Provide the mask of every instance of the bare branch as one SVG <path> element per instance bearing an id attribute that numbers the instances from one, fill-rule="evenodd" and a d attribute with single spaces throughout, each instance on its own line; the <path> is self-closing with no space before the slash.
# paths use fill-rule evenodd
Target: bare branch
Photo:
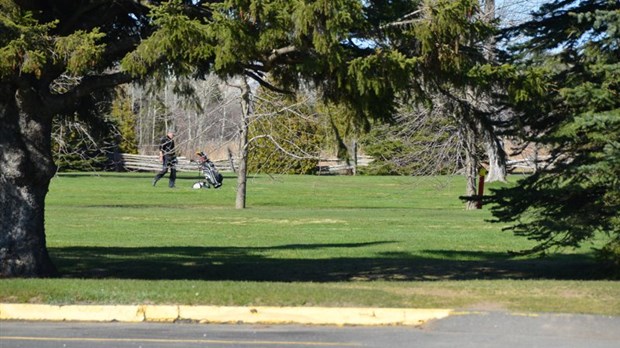
<path id="1" fill-rule="evenodd" d="M 273 145 L 280 151 L 292 158 L 300 160 L 309 159 L 320 159 L 320 156 L 311 155 L 299 148 L 294 142 L 286 140 L 289 145 L 293 145 L 294 147 L 302 152 L 303 156 L 298 155 L 287 150 L 270 134 L 262 134 L 264 135 L 259 135 L 252 138 L 248 141 L 248 146 L 253 142 L 259 139 L 266 139 L 270 140 Z"/>

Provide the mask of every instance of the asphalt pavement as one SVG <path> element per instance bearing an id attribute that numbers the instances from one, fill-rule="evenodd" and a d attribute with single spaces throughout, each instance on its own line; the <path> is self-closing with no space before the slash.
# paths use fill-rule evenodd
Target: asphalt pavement
<path id="1" fill-rule="evenodd" d="M 178 320 L 176 323 L 126 322 L 15 321 L 11 320 L 0 321 L 0 348 L 26 347 L 30 348 L 71 347 L 142 347 L 146 348 L 191 347 L 382 347 L 457 347 L 461 348 L 498 347 L 558 347 L 567 348 L 580 347 L 595 348 L 620 347 L 620 317 L 556 314 L 491 312 L 452 312 L 449 316 L 438 319 L 431 319 L 420 325 L 398 326 L 303 325 L 296 324 L 284 325 L 252 324 L 203 324 Z"/>

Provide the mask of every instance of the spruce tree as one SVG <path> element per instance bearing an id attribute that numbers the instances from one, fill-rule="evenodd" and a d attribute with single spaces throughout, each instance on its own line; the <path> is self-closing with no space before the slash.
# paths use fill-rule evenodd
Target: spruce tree
<path id="1" fill-rule="evenodd" d="M 616 264 L 619 258 L 620 228 L 620 44 L 620 6 L 616 0 L 561 0 L 542 6 L 534 15 L 534 19 L 508 31 L 509 37 L 524 36 L 520 43 L 512 46 L 510 63 L 517 69 L 510 83 L 511 103 L 518 113 L 513 128 L 515 135 L 548 149 L 549 155 L 537 172 L 518 182 L 517 186 L 495 190 L 491 202 L 496 204 L 492 210 L 497 222 L 511 224 L 505 229 L 538 242 L 530 252 L 543 252 L 556 247 L 577 247 L 601 234 L 607 237 L 607 251 L 616 248 Z"/>

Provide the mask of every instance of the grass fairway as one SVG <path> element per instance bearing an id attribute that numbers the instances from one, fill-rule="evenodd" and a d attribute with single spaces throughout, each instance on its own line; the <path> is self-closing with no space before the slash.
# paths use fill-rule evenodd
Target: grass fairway
<path id="1" fill-rule="evenodd" d="M 173 304 L 327 306 L 428 307 L 566 312 L 620 315 L 620 282 L 605 280 L 593 262 L 590 245 L 578 250 L 569 250 L 545 259 L 509 256 L 508 251 L 532 247 L 532 242 L 501 231 L 501 225 L 483 222 L 490 217 L 488 210 L 465 211 L 458 197 L 465 190 L 462 177 L 440 178 L 313 176 L 260 176 L 248 180 L 248 209 L 234 210 L 235 178 L 227 176 L 220 190 L 193 190 L 190 185 L 198 179 L 195 174 L 183 173 L 177 183 L 178 189 L 168 189 L 165 178 L 156 188 L 150 185 L 152 174 L 61 174 L 53 179 L 47 201 L 46 216 L 47 240 L 50 253 L 63 277 L 59 279 L 4 279 L 0 288 L 1 302 L 136 304 L 140 303 Z"/>

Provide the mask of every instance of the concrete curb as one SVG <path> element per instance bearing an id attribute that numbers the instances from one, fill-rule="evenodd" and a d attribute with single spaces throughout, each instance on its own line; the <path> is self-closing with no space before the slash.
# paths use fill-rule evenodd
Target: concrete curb
<path id="1" fill-rule="evenodd" d="M 203 323 L 299 324 L 322 325 L 420 325 L 429 320 L 445 318 L 453 312 L 449 309 L 414 309 L 392 308 L 340 308 L 318 307 L 232 307 L 210 306 L 162 305 L 64 305 L 20 304 L 0 303 L 0 320 L 64 321 L 131 322 L 158 322 L 193 321 Z"/>

